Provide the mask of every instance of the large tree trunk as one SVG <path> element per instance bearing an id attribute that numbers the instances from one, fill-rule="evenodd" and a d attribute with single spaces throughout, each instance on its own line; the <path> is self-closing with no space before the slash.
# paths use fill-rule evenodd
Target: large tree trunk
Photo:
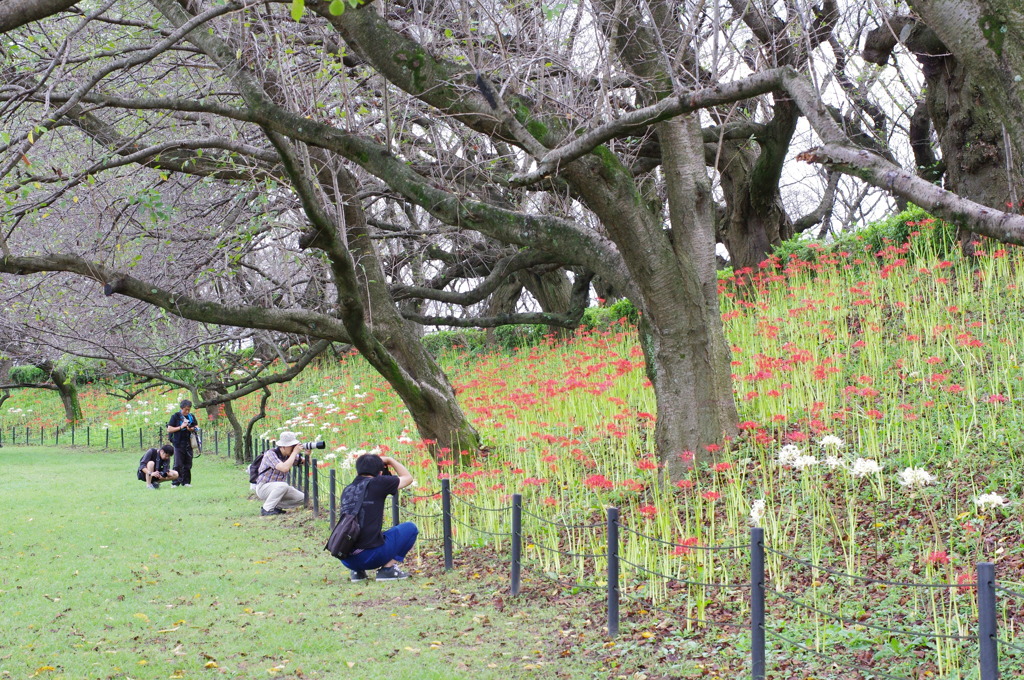
<path id="1" fill-rule="evenodd" d="M 479 434 L 462 412 L 446 376 L 399 313 L 385 285 L 385 274 L 367 229 L 365 216 L 358 202 L 358 182 L 350 172 L 316 149 L 310 152 L 319 168 L 315 177 L 307 175 L 307 165 L 296 156 L 290 142 L 266 129 L 310 222 L 310 228 L 300 241 L 300 246 L 318 248 L 328 255 L 340 317 L 352 343 L 362 355 L 395 389 L 416 423 L 422 438 L 434 440 L 439 448 L 473 453 L 481 447 Z M 252 110 L 261 110 L 275 105 L 273 96 L 280 84 L 273 72 L 257 75 L 240 64 L 234 46 L 212 33 L 194 31 L 189 38 L 234 81 Z M 165 0 L 150 1 L 175 26 L 183 26 L 192 16 L 178 4 Z M 323 202 L 325 194 L 343 207 L 343 224 L 338 224 L 336 209 L 327 210 Z"/>
<path id="2" fill-rule="evenodd" d="M 249 442 L 247 437 L 244 436 L 244 429 L 233 409 L 233 402 L 229 401 L 223 403 L 224 414 L 231 426 L 235 442 L 235 447 L 233 453 L 233 457 L 236 463 L 248 465 L 252 460 L 253 456 L 252 447 Z"/>
<path id="3" fill-rule="evenodd" d="M 793 225 L 783 205 L 777 182 L 757 182 L 758 175 L 754 171 L 758 155 L 746 145 L 730 143 L 722 146 L 719 155 L 719 168 L 726 207 L 725 215 L 719 230 L 719 238 L 729 253 L 731 266 L 736 270 L 747 267 L 755 268 L 771 253 L 773 248 L 793 235 Z"/>
<path id="4" fill-rule="evenodd" d="M 677 478 L 690 463 L 683 456 L 687 451 L 698 459 L 708 459 L 726 435 L 734 434 L 737 419 L 730 381 L 729 364 L 717 299 L 712 211 L 699 129 L 694 139 L 695 116 L 658 124 L 669 196 L 671 234 L 664 229 L 660 218 L 642 200 L 627 171 L 611 153 L 602 153 L 603 167 L 588 156 L 563 171 L 588 205 L 600 217 L 620 251 L 636 287 L 633 301 L 642 313 L 641 340 L 657 404 L 656 445 L 670 477 Z"/>
<path id="5" fill-rule="evenodd" d="M 436 442 L 437 449 L 446 449 L 457 455 L 471 456 L 483 446 L 480 437 L 461 409 L 447 376 L 424 346 L 411 323 L 402 318 L 387 288 L 383 268 L 368 230 L 365 215 L 356 197 L 358 185 L 354 176 L 344 167 L 338 166 L 337 177 L 344 208 L 345 229 L 350 250 L 359 264 L 357 275 L 365 297 L 365 306 L 373 333 L 387 350 L 387 357 L 375 352 L 362 354 L 387 379 L 399 395 L 416 424 L 421 437 Z M 402 368 L 398 372 L 389 363 L 393 361 Z"/>
<path id="6" fill-rule="evenodd" d="M 67 423 L 74 424 L 82 419 L 82 413 L 77 391 L 73 382 L 67 380 L 65 373 L 50 361 L 45 361 L 36 365 L 46 373 L 54 384 L 64 407 Z"/>
<path id="7" fill-rule="evenodd" d="M 926 83 L 926 106 L 942 150 L 945 188 L 964 198 L 1001 210 L 1012 204 L 1019 210 L 1024 190 L 1024 86 L 1015 80 L 1024 70 L 1024 48 L 1017 37 L 1004 39 L 999 36 L 1019 36 L 1024 29 L 1024 17 L 1018 4 L 1000 0 L 912 0 L 911 5 L 918 11 L 923 24 L 910 17 L 896 17 L 869 34 L 865 44 L 865 58 L 876 63 L 886 63 L 899 37 L 920 62 Z M 960 240 L 966 254 L 972 254 L 974 235 L 961 229 Z"/>
<path id="8" fill-rule="evenodd" d="M 570 310 L 572 286 L 564 269 L 559 269 L 555 271 L 541 273 L 531 270 L 523 270 L 517 274 L 517 278 L 536 299 L 544 312 L 563 314 Z M 553 335 L 564 338 L 572 336 L 574 330 L 556 326 L 547 326 L 547 333 Z"/>

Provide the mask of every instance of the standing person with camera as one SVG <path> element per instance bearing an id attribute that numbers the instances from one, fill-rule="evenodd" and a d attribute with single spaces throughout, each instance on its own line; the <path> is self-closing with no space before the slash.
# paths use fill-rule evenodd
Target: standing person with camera
<path id="1" fill-rule="evenodd" d="M 294 432 L 284 431 L 276 442 L 277 446 L 263 453 L 255 488 L 256 496 L 263 501 L 261 516 L 284 514 L 286 508 L 293 508 L 303 505 L 305 493 L 287 483 L 288 474 L 293 467 L 302 463 L 302 449 L 323 448 L 321 443 L 302 445 Z"/>
<path id="2" fill-rule="evenodd" d="M 180 410 L 172 415 L 167 426 L 167 431 L 170 440 L 174 447 L 174 464 L 173 468 L 178 474 L 178 478 L 172 482 L 172 486 L 178 486 L 191 487 L 191 472 L 193 461 L 193 453 L 191 435 L 197 430 L 197 422 L 195 416 L 191 414 L 192 402 L 186 399 L 180 402 Z"/>
<path id="3" fill-rule="evenodd" d="M 346 488 L 366 485 L 360 512 L 360 530 L 351 553 L 341 562 L 351 570 L 350 580 L 354 582 L 366 580 L 367 576 L 366 569 L 377 569 L 376 581 L 405 579 L 410 575 L 397 567 L 414 545 L 418 535 L 418 529 L 413 522 L 402 523 L 382 532 L 385 498 L 412 484 L 414 479 L 409 470 L 393 458 L 374 454 L 363 454 L 355 460 L 357 478 Z"/>

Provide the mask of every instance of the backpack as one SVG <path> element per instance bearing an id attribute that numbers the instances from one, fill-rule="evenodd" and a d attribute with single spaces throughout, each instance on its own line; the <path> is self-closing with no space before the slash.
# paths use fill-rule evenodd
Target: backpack
<path id="1" fill-rule="evenodd" d="M 333 556 L 340 560 L 346 559 L 354 548 L 361 529 L 360 523 L 362 516 L 362 505 L 370 478 L 359 477 L 343 491 L 340 506 L 340 516 L 324 547 Z"/>
<path id="2" fill-rule="evenodd" d="M 254 458 L 248 469 L 249 473 L 249 478 L 250 484 L 256 484 L 259 474 L 262 460 L 266 452 L 264 452 Z"/>

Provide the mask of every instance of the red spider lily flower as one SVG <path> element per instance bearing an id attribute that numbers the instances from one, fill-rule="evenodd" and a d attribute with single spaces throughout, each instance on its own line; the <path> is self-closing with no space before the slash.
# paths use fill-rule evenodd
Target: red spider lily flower
<path id="1" fill-rule="evenodd" d="M 523 486 L 541 486 L 547 483 L 549 480 L 541 478 L 528 477 L 523 480 Z"/>
<path id="2" fill-rule="evenodd" d="M 967 573 L 963 573 L 958 575 L 956 580 L 959 586 L 957 590 L 962 593 L 971 591 L 974 587 L 974 583 L 972 581 L 972 575 Z"/>
<path id="3" fill-rule="evenodd" d="M 504 484 L 499 483 L 491 486 L 490 489 L 492 491 L 499 491 L 504 490 L 505 486 Z"/>
<path id="4" fill-rule="evenodd" d="M 989 403 L 1003 403 L 1008 402 L 1008 398 L 1001 394 L 992 394 L 987 397 L 986 401 Z"/>
<path id="5" fill-rule="evenodd" d="M 755 430 L 761 427 L 756 421 L 744 421 L 738 424 L 738 428 L 741 430 Z"/>
<path id="6" fill-rule="evenodd" d="M 656 461 L 649 458 L 645 458 L 638 461 L 637 465 L 638 469 L 643 470 L 655 470 L 659 468 L 659 465 Z"/>
<path id="7" fill-rule="evenodd" d="M 940 364 L 944 362 L 943 358 L 935 356 L 931 356 L 926 359 L 926 363 L 931 364 Z"/>
<path id="8" fill-rule="evenodd" d="M 691 552 L 690 547 L 698 545 L 698 541 L 696 537 L 690 537 L 685 539 L 675 546 L 672 554 L 679 556 L 686 555 Z"/>
<path id="9" fill-rule="evenodd" d="M 714 453 L 722 449 L 721 445 L 714 443 L 705 446 L 704 448 L 710 453 Z"/>
<path id="10" fill-rule="evenodd" d="M 558 501 L 553 497 L 545 497 L 542 502 L 544 506 L 554 507 L 558 505 Z"/>
<path id="11" fill-rule="evenodd" d="M 694 481 L 687 479 L 683 479 L 673 483 L 676 487 L 683 490 L 692 488 L 694 485 Z"/>
<path id="12" fill-rule="evenodd" d="M 711 467 L 714 472 L 720 472 L 728 470 L 733 467 L 731 463 L 726 462 L 722 462 L 716 464 Z"/>
<path id="13" fill-rule="evenodd" d="M 873 419 L 878 420 L 882 419 L 884 416 L 882 412 L 876 409 L 870 409 L 865 412 L 865 415 Z"/>
<path id="14" fill-rule="evenodd" d="M 459 495 L 474 495 L 477 491 L 477 487 L 474 482 L 466 481 L 460 481 L 452 489 L 452 493 Z"/>
<path id="15" fill-rule="evenodd" d="M 651 505 L 639 506 L 638 510 L 643 516 L 649 519 L 655 517 L 658 513 L 658 507 Z"/>
<path id="16" fill-rule="evenodd" d="M 951 560 L 946 551 L 933 551 L 927 556 L 926 560 L 928 564 L 932 565 L 949 564 Z"/>
<path id="17" fill-rule="evenodd" d="M 621 486 L 635 492 L 639 493 L 645 489 L 645 485 L 638 481 L 633 479 L 628 479 L 621 482 L 620 485 Z"/>
<path id="18" fill-rule="evenodd" d="M 603 475 L 599 474 L 588 476 L 584 481 L 584 486 L 595 490 L 602 489 L 610 489 L 614 488 L 614 483 Z"/>
<path id="19" fill-rule="evenodd" d="M 701 494 L 704 499 L 712 502 L 716 501 L 721 498 L 721 493 L 714 491 L 707 491 Z"/>
<path id="20" fill-rule="evenodd" d="M 686 450 L 679 454 L 680 461 L 687 463 L 694 461 L 694 452 Z"/>

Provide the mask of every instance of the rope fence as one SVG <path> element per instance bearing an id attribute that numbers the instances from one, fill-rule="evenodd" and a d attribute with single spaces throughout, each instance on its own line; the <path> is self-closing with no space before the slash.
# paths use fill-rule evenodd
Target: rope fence
<path id="1" fill-rule="evenodd" d="M 392 505 L 392 520 L 395 525 L 403 518 L 441 519 L 442 537 L 420 537 L 421 541 L 442 541 L 446 570 L 453 568 L 454 547 L 472 548 L 474 544 L 453 538 L 453 526 L 464 532 L 495 538 L 509 550 L 509 574 L 512 595 L 520 593 L 523 547 L 558 557 L 592 562 L 603 561 L 607 604 L 607 628 L 610 638 L 619 635 L 622 569 L 636 575 L 693 588 L 716 589 L 716 598 L 730 592 L 740 598 L 740 605 L 749 608 L 749 621 L 742 625 L 673 612 L 681 621 L 749 633 L 751 678 L 758 680 L 766 678 L 768 638 L 780 654 L 784 645 L 808 653 L 836 667 L 868 673 L 876 677 L 903 679 L 896 675 L 843 658 L 837 653 L 826 654 L 780 633 L 783 624 L 768 621 L 767 600 L 782 602 L 781 611 L 800 611 L 843 625 L 886 634 L 890 640 L 904 638 L 915 644 L 949 642 L 975 645 L 980 680 L 996 680 L 999 676 L 999 649 L 1014 655 L 1024 651 L 1022 644 L 997 637 L 997 594 L 1010 598 L 1023 598 L 1021 592 L 996 584 L 993 563 L 978 563 L 976 581 L 949 584 L 896 581 L 851 574 L 766 546 L 762 528 L 750 529 L 750 544 L 698 545 L 668 541 L 646 534 L 619 521 L 618 508 L 606 508 L 606 521 L 577 524 L 549 519 L 523 508 L 522 494 L 512 494 L 512 505 L 493 508 L 476 505 L 452 493 L 449 479 L 442 479 L 440 494 L 395 494 Z M 776 555 L 814 573 L 825 573 L 860 584 L 899 587 L 929 591 L 956 589 L 955 593 L 973 592 L 977 599 L 976 634 L 966 635 L 892 627 L 853 618 L 767 587 L 765 553 Z M 749 582 L 724 582 L 690 579 L 623 556 L 624 546 L 640 543 L 711 556 L 725 552 L 743 553 L 749 557 Z M 483 529 L 467 516 L 458 517 L 455 512 L 478 513 L 478 517 L 493 521 L 495 514 L 512 511 L 508 530 Z M 423 500 L 440 501 L 440 513 L 414 512 L 407 507 Z M 337 491 L 333 468 L 329 488 L 332 508 Z M 582 539 L 577 533 L 603 530 L 604 536 Z M 596 546 L 601 538 L 606 550 L 580 550 L 578 546 Z M 311 466 L 314 488 L 318 488 L 315 460 Z M 524 515 L 530 526 L 530 533 L 523 532 Z"/>
<path id="2" fill-rule="evenodd" d="M 678 543 L 651 536 L 620 522 L 618 508 L 605 508 L 605 521 L 575 524 L 549 519 L 524 509 L 522 494 L 512 494 L 511 505 L 492 508 L 474 504 L 453 494 L 449 479 L 442 479 L 440 494 L 395 493 L 391 506 L 392 525 L 398 525 L 403 517 L 440 521 L 441 536 L 420 535 L 419 541 L 441 544 L 446 571 L 454 568 L 454 525 L 467 533 L 489 537 L 509 552 L 510 594 L 520 594 L 524 539 L 523 515 L 531 527 L 527 547 L 560 558 L 605 563 L 603 588 L 607 597 L 607 630 L 610 638 L 619 635 L 622 571 L 690 588 L 717 589 L 716 599 L 732 591 L 741 610 L 749 611 L 749 622 L 741 626 L 728 621 L 711 621 L 698 610 L 696 618 L 675 612 L 677 617 L 689 623 L 746 630 L 750 637 L 750 669 L 752 680 L 765 680 L 767 667 L 767 639 L 813 655 L 831 665 L 887 678 L 902 678 L 843 658 L 837 653 L 825 653 L 782 634 L 788 621 L 770 622 L 767 600 L 784 603 L 777 608 L 784 612 L 798 611 L 861 630 L 873 630 L 897 638 L 946 644 L 953 642 L 975 645 L 979 680 L 998 680 L 1001 651 L 1019 663 L 1024 653 L 1024 644 L 998 636 L 999 598 L 1021 604 L 1024 592 L 996 583 L 995 564 L 988 562 L 977 563 L 975 582 L 939 583 L 903 582 L 848 573 L 765 545 L 763 528 L 751 528 L 749 545 L 694 545 L 688 541 Z M 973 594 L 970 611 L 976 614 L 971 635 L 890 627 L 851 617 L 766 586 L 765 553 L 779 557 L 814 573 L 820 572 L 854 583 L 930 591 Z M 718 553 L 744 551 L 749 559 L 749 580 L 744 582 L 717 582 L 706 578 L 722 565 L 708 562 L 695 566 L 701 576 L 700 580 L 666 572 L 648 561 L 628 558 L 622 553 L 638 545 L 642 554 L 651 558 L 650 546 L 672 547 L 675 555 L 704 554 L 708 560 Z M 310 509 L 314 518 L 322 518 L 325 508 L 331 530 L 337 522 L 340 497 L 336 471 L 332 465 L 325 480 L 315 458 L 308 456 L 289 473 L 289 483 L 304 492 L 304 507 Z M 134 447 L 134 434 L 128 435 L 124 429 L 104 429 L 101 437 L 87 427 L 83 433 L 72 428 L 53 431 L 53 443 L 85 444 L 116 448 Z M 38 430 L 0 427 L 0 444 L 47 444 L 49 439 L 44 429 Z M 239 447 L 233 436 L 215 431 L 205 434 L 205 451 L 219 454 L 222 448 L 228 456 Z M 440 512 L 415 512 L 406 507 L 424 501 L 440 504 Z M 256 455 L 269 447 L 270 441 L 251 440 L 246 448 Z M 151 433 L 159 447 L 166 436 L 163 425 Z M 140 428 L 138 435 L 140 448 L 146 448 L 146 432 Z M 596 578 L 600 565 L 592 564 Z M 497 513 L 510 513 L 510 517 L 499 517 Z"/>

